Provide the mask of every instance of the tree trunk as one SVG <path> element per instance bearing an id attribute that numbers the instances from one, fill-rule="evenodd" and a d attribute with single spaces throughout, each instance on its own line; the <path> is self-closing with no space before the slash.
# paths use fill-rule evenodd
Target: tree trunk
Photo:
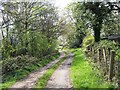
<path id="1" fill-rule="evenodd" d="M 95 42 L 99 42 L 100 40 L 100 28 L 98 28 L 94 27 L 94 34 Z"/>
<path id="2" fill-rule="evenodd" d="M 95 25 L 93 25 L 94 34 L 95 42 L 99 42 L 100 40 L 100 33 L 102 26 L 102 21 L 103 19 L 99 17 L 101 16 L 98 16 L 95 22 Z"/>

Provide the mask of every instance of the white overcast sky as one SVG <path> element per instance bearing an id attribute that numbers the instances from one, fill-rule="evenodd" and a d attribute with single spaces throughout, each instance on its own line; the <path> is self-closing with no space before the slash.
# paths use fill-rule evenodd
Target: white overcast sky
<path id="1" fill-rule="evenodd" d="M 64 7 L 65 7 L 74 0 L 55 0 L 55 6 L 59 8 L 60 9 L 64 9 Z"/>
<path id="2" fill-rule="evenodd" d="M 61 16 L 64 14 L 65 10 L 64 8 L 70 3 L 76 0 L 53 0 L 55 7 L 59 8 L 58 9 L 58 13 L 60 17 Z"/>

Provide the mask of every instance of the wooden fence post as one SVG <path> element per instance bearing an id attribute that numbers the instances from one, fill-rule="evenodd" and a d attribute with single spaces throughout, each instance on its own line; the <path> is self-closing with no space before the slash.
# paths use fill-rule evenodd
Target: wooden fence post
<path id="1" fill-rule="evenodd" d="M 102 48 L 100 48 L 99 51 L 99 62 L 100 68 L 102 68 L 101 64 L 102 66 Z"/>
<path id="2" fill-rule="evenodd" d="M 95 62 L 95 58 L 93 57 L 95 57 L 94 48 L 92 46 L 92 58 Z"/>
<path id="3" fill-rule="evenodd" d="M 103 56 L 105 63 L 106 66 L 107 64 L 106 53 L 106 49 L 104 47 L 103 49 Z"/>
<path id="4" fill-rule="evenodd" d="M 93 47 L 91 47 L 91 57 L 93 60 Z"/>
<path id="5" fill-rule="evenodd" d="M 89 47 L 86 47 L 85 53 L 86 57 L 88 57 L 89 49 Z"/>
<path id="6" fill-rule="evenodd" d="M 97 56 L 97 60 L 99 61 L 97 61 L 99 65 L 100 61 L 100 49 L 98 49 Z"/>
<path id="7" fill-rule="evenodd" d="M 115 52 L 113 49 L 111 52 L 110 58 L 110 62 L 109 73 L 109 79 L 111 82 L 114 74 L 113 73 L 114 68 L 114 64 Z"/>
<path id="8" fill-rule="evenodd" d="M 108 48 L 108 60 L 110 60 L 110 54 L 111 48 Z"/>
<path id="9" fill-rule="evenodd" d="M 103 51 L 103 57 L 105 64 L 105 73 L 106 75 L 108 70 L 107 69 L 107 63 L 106 52 L 106 48 L 104 46 Z"/>
<path id="10" fill-rule="evenodd" d="M 90 57 L 92 57 L 92 47 L 90 47 Z"/>
<path id="11" fill-rule="evenodd" d="M 117 70 L 118 68 L 117 73 L 117 80 L 119 90 L 120 88 L 120 61 L 119 60 L 117 64 L 118 66 L 118 67 Z"/>

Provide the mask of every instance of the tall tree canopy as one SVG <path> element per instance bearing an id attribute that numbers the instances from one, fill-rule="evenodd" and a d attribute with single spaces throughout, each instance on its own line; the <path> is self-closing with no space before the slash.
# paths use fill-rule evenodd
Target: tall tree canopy
<path id="1" fill-rule="evenodd" d="M 40 1 L 42 2 L 5 2 L 1 3 L 2 22 L 1 31 L 3 40 L 2 47 L 2 54 L 3 58 L 10 57 L 11 55 L 13 56 L 17 54 L 27 54 L 39 56 L 49 53 L 55 48 L 57 38 L 60 33 L 58 27 L 59 29 L 59 18 L 56 10 L 54 6 L 50 3 L 45 1 Z"/>
<path id="2" fill-rule="evenodd" d="M 110 16 L 113 10 L 118 10 L 119 12 L 119 7 L 116 5 L 113 4 L 115 3 L 105 2 L 107 3 L 100 1 L 102 2 L 90 2 L 84 3 L 85 9 L 90 11 L 94 17 L 94 19 L 92 23 L 92 28 L 93 26 L 95 40 L 96 42 L 100 41 L 100 32 L 102 28 L 102 23 L 103 25 L 104 20 L 108 19 L 106 18 Z M 117 9 L 114 8 L 115 6 L 118 7 Z"/>
<path id="3" fill-rule="evenodd" d="M 87 2 L 75 2 L 71 4 L 68 7 L 70 8 L 67 10 L 70 10 L 72 14 L 73 19 L 75 24 L 77 34 L 76 35 L 77 39 L 81 42 L 79 42 L 79 47 L 81 43 L 82 43 L 83 39 L 86 35 L 89 35 L 86 33 L 90 33 L 94 35 L 95 41 L 96 42 L 100 41 L 101 35 L 103 38 L 103 36 L 107 37 L 109 35 L 115 34 L 119 32 L 120 32 L 119 27 L 120 24 L 118 24 L 119 19 L 119 15 L 120 7 L 119 8 L 118 3 L 112 2 L 101 1 L 99 2 L 89 2 L 85 1 Z"/>

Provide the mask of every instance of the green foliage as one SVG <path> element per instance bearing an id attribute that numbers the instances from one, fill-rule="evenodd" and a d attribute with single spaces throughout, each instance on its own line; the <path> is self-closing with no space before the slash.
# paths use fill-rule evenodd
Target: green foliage
<path id="1" fill-rule="evenodd" d="M 42 53 L 48 50 L 48 42 L 47 37 L 43 35 L 39 32 L 30 32 L 29 38 L 29 42 L 30 42 L 28 45 L 28 53 L 32 54 L 31 55 L 40 57 L 41 56 L 45 53 Z"/>
<path id="2" fill-rule="evenodd" d="M 120 32 L 119 27 L 120 24 L 118 24 L 119 19 L 118 16 L 117 11 L 116 13 L 112 12 L 111 8 L 113 7 L 108 8 L 109 5 L 112 5 L 112 3 L 110 4 L 106 3 L 106 5 L 103 1 L 99 2 L 93 2 L 95 1 L 88 2 L 84 2 L 84 3 L 77 1 L 79 2 L 74 2 L 68 6 L 68 8 L 72 13 L 72 17 L 74 20 L 74 26 L 75 24 L 77 34 L 76 35 L 75 34 L 76 38 L 74 38 L 79 40 L 74 40 L 73 42 L 78 43 L 80 40 L 79 45 L 82 43 L 83 39 L 86 35 L 89 28 L 91 28 L 91 29 L 94 33 L 95 42 L 101 41 L 100 40 L 101 35 L 104 35 L 106 37 L 110 35 L 119 33 Z M 117 6 L 116 4 L 115 6 Z"/>
<path id="3" fill-rule="evenodd" d="M 83 40 L 82 46 L 84 47 L 82 48 L 87 48 L 88 46 L 92 46 L 94 43 L 94 37 L 91 35 L 87 35 Z"/>
<path id="4" fill-rule="evenodd" d="M 96 50 L 100 48 L 109 48 L 116 51 L 117 49 L 118 51 L 118 47 L 119 48 L 117 43 L 114 41 L 106 40 L 102 40 L 99 42 L 94 44 L 95 51 Z"/>
<path id="5" fill-rule="evenodd" d="M 117 14 L 112 13 L 112 14 L 107 17 L 106 20 L 104 20 L 102 27 L 103 27 L 101 31 L 102 35 L 102 37 L 107 37 L 112 35 L 117 34 L 119 35 L 120 29 L 119 30 L 120 24 L 119 22 L 118 24 L 119 19 Z"/>
<path id="6" fill-rule="evenodd" d="M 120 49 L 119 47 L 116 51 L 116 55 L 115 60 L 120 61 Z"/>
<path id="7" fill-rule="evenodd" d="M 10 73 L 14 74 L 15 72 L 16 71 L 20 69 L 29 69 L 27 68 L 33 65 L 38 65 L 39 67 L 38 63 L 40 63 L 43 59 L 47 61 L 46 62 L 48 61 L 45 59 L 47 57 L 44 57 L 40 59 L 39 59 L 35 57 L 31 57 L 27 55 L 23 55 L 25 56 L 18 56 L 14 58 L 12 58 L 9 60 L 4 60 L 2 63 L 2 74 L 4 75 L 8 75 L 6 74 Z M 55 58 L 51 58 L 49 59 L 53 59 Z"/>
<path id="8" fill-rule="evenodd" d="M 10 59 L 10 57 L 15 57 L 19 55 L 28 55 L 36 57 L 41 57 L 47 55 L 51 53 L 55 50 L 57 42 L 56 44 L 56 42 L 58 35 L 59 31 L 60 30 L 55 27 L 59 27 L 58 20 L 58 16 L 54 6 L 50 3 L 45 1 L 40 1 L 42 2 L 25 2 L 17 3 L 19 2 L 14 3 L 10 2 L 2 3 L 1 6 L 3 9 L 3 11 L 1 12 L 3 16 L 3 23 L 4 23 L 1 30 L 3 34 L 2 35 L 3 47 L 1 51 L 2 55 L 2 59 Z M 10 9 L 11 7 L 15 7 L 11 9 Z"/>
<path id="9" fill-rule="evenodd" d="M 88 24 L 88 20 L 87 20 L 90 14 L 84 14 L 85 9 L 82 3 L 77 3 L 79 2 L 75 3 L 71 3 L 68 7 L 68 9 L 71 13 L 72 11 L 72 16 L 71 16 L 74 20 L 74 24 L 73 24 L 75 28 L 74 32 L 70 37 L 69 35 L 69 39 L 71 39 L 70 42 L 71 40 L 70 45 L 71 43 L 70 47 L 80 47 L 84 38 L 89 30 L 87 29 L 88 27 L 87 22 Z M 72 36 L 74 38 L 71 38 Z"/>
<path id="10" fill-rule="evenodd" d="M 9 60 L 4 60 L 2 63 L 2 73 L 3 75 L 7 75 L 8 73 L 12 73 L 19 69 L 24 69 L 32 65 L 33 64 L 37 64 L 38 63 L 38 59 L 34 57 L 32 57 L 25 55 L 27 56 L 17 56 L 16 58 L 12 58 Z"/>
<path id="11" fill-rule="evenodd" d="M 88 10 L 92 15 L 93 19 L 89 21 L 91 21 L 91 27 L 93 27 L 95 42 L 101 41 L 100 40 L 100 36 L 101 32 L 100 32 L 102 28 L 102 24 L 105 19 L 106 21 L 106 19 L 111 13 L 110 7 L 109 9 L 106 4 L 101 1 L 102 2 L 86 2 L 84 5 L 87 11 Z"/>
<path id="12" fill-rule="evenodd" d="M 22 55 L 26 55 L 27 53 L 27 49 L 24 47 L 19 47 L 21 48 L 17 48 L 15 52 L 16 52 L 15 55 L 16 56 Z"/>
<path id="13" fill-rule="evenodd" d="M 85 57 L 81 49 L 72 49 L 72 53 L 73 51 L 75 58 L 74 56 L 73 62 L 70 69 L 71 71 L 70 75 L 73 86 L 73 88 L 81 88 L 85 89 L 94 88 L 112 88 L 112 85 L 111 85 L 107 82 L 104 81 L 102 77 L 98 76 L 97 72 L 92 69 L 92 67 L 85 58 Z"/>
<path id="14" fill-rule="evenodd" d="M 70 45 L 69 46 L 70 48 L 74 48 L 81 47 L 81 40 L 80 40 L 76 38 L 72 39 L 71 43 L 69 42 Z"/>
<path id="15" fill-rule="evenodd" d="M 14 56 L 23 55 L 31 55 L 36 57 L 40 57 L 46 55 L 47 55 L 54 51 L 57 43 L 55 39 L 49 39 L 44 35 L 40 32 L 33 31 L 29 31 L 21 35 L 21 39 L 23 40 L 22 42 L 18 42 L 15 46 L 13 49 L 13 47 L 10 43 L 10 42 L 3 40 L 3 46 L 1 52 L 3 52 L 2 55 L 2 59 L 10 59 L 11 55 L 14 54 Z"/>
<path id="16" fill-rule="evenodd" d="M 5 40 L 2 40 L 2 51 L 1 49 L 2 55 L 2 59 L 7 59 L 5 58 L 10 59 L 11 55 L 11 52 L 12 54 L 15 50 L 7 39 L 3 39 Z"/>

